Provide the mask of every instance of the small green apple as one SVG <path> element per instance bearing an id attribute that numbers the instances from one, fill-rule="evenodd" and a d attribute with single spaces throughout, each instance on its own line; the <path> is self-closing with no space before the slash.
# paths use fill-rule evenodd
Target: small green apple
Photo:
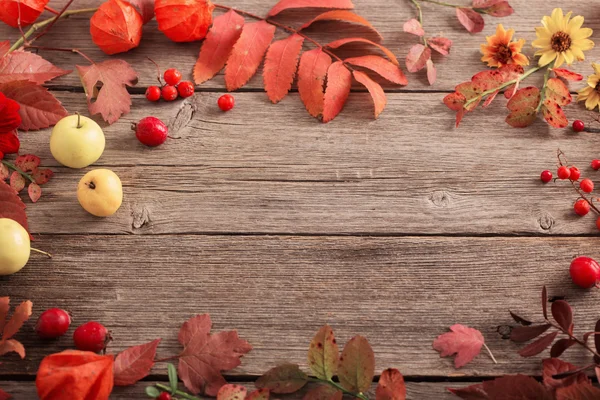
<path id="1" fill-rule="evenodd" d="M 0 218 L 0 276 L 13 274 L 21 270 L 28 262 L 30 255 L 30 237 L 26 230 L 17 222 L 11 219 L 5 218 Z"/>
<path id="2" fill-rule="evenodd" d="M 77 114 L 68 116 L 60 120 L 53 128 L 50 140 L 50 149 L 52 154 L 57 161 L 63 165 L 72 168 L 84 168 L 92 164 L 98 160 L 104 151 L 105 145 L 105 137 L 101 128 L 96 122 L 89 118 Z"/>

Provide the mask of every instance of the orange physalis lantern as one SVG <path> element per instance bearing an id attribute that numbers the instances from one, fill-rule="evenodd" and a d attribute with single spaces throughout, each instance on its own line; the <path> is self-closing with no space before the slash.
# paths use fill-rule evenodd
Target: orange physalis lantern
<path id="1" fill-rule="evenodd" d="M 120 0 L 109 0 L 101 5 L 91 19 L 90 24 L 90 31 L 93 41 L 101 50 L 110 55 L 127 51 L 138 46 L 141 39 L 143 22 L 142 17 L 138 11 L 128 2 Z"/>
<path id="2" fill-rule="evenodd" d="M 43 11 L 49 0 L 2 0 L 0 3 L 0 20 L 9 25 L 15 28 L 19 26 L 18 20 L 20 15 L 21 26 L 26 26 L 31 24 L 37 20 L 37 19 Z"/>
<path id="3" fill-rule="evenodd" d="M 210 0 L 155 0 L 155 13 L 159 29 L 170 39 L 176 42 L 189 42 L 203 39 L 206 35 L 212 23 L 212 13 L 215 7 Z"/>

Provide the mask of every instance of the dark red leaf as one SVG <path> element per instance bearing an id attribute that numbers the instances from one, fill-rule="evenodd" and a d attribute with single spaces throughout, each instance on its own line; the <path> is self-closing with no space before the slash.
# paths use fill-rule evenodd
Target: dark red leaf
<path id="1" fill-rule="evenodd" d="M 32 202 L 35 203 L 38 201 L 42 194 L 42 190 L 40 186 L 36 183 L 30 183 L 28 187 L 28 194 Z"/>
<path id="2" fill-rule="evenodd" d="M 551 345 L 554 340 L 559 332 L 553 332 L 544 336 L 543 336 L 525 347 L 519 351 L 519 355 L 523 357 L 531 357 L 541 353 L 542 352 Z"/>
<path id="3" fill-rule="evenodd" d="M 543 359 L 543 381 L 546 388 L 553 391 L 560 387 L 568 386 L 576 382 L 580 383 L 584 383 L 588 382 L 588 379 L 584 372 L 577 372 L 567 378 L 559 379 L 552 378 L 553 376 L 559 374 L 571 371 L 577 371 L 578 367 L 574 365 L 555 358 Z"/>
<path id="4" fill-rule="evenodd" d="M 6 392 L 1 389 L 0 390 L 0 400 L 8 400 L 12 398 L 12 396 Z"/>
<path id="5" fill-rule="evenodd" d="M 548 301 L 547 292 L 546 286 L 544 284 L 542 291 L 542 296 L 541 301 L 542 299 L 542 305 L 543 315 L 545 319 L 548 319 L 547 310 L 547 305 Z"/>
<path id="6" fill-rule="evenodd" d="M 530 399 L 541 400 L 553 400 L 552 394 L 541 384 L 531 377 L 523 375 L 507 375 L 491 381 L 486 381 L 482 384 L 484 390 L 492 400 L 526 400 Z"/>
<path id="7" fill-rule="evenodd" d="M 41 160 L 37 156 L 30 154 L 21 155 L 16 158 L 15 163 L 16 166 L 26 173 L 30 173 L 36 170 L 40 164 Z"/>
<path id="8" fill-rule="evenodd" d="M 600 399 L 600 388 L 595 387 L 588 383 L 586 384 L 575 384 L 565 387 L 557 389 L 556 394 L 556 400 L 596 400 Z"/>
<path id="9" fill-rule="evenodd" d="M 572 346 L 578 342 L 574 340 L 563 338 L 564 339 L 560 339 L 554 343 L 551 349 L 550 355 L 554 358 L 560 357 L 564 352 L 565 351 Z"/>
<path id="10" fill-rule="evenodd" d="M 256 387 L 262 389 L 269 389 L 272 393 L 283 394 L 293 393 L 301 389 L 308 381 L 308 376 L 295 364 L 283 364 L 268 371 L 256 381 Z"/>
<path id="11" fill-rule="evenodd" d="M 48 182 L 54 174 L 50 169 L 39 170 L 39 169 L 32 173 L 32 176 L 35 181 L 38 185 L 42 185 Z"/>
<path id="12" fill-rule="evenodd" d="M 427 42 L 430 47 L 435 50 L 439 53 L 443 55 L 448 55 L 450 51 L 452 45 L 452 41 L 451 40 L 444 37 L 435 37 L 427 39 Z"/>
<path id="13" fill-rule="evenodd" d="M 128 386 L 134 384 L 147 376 L 154 365 L 154 359 L 156 355 L 156 351 L 161 339 L 157 339 L 153 341 L 142 345 L 130 347 L 119 354 L 115 360 L 114 369 L 114 384 L 118 386 Z"/>
<path id="14" fill-rule="evenodd" d="M 18 222 L 29 232 L 25 210 L 25 206 L 19 197 L 18 194 L 11 186 L 0 180 L 0 218 L 7 218 L 12 219 Z"/>
<path id="15" fill-rule="evenodd" d="M 547 331 L 551 326 L 549 323 L 544 325 L 530 326 L 518 326 L 512 329 L 510 339 L 516 342 L 525 342 L 533 339 L 537 337 Z"/>
<path id="16" fill-rule="evenodd" d="M 516 314 L 511 311 L 509 311 L 510 314 L 514 320 L 524 326 L 529 326 L 533 324 L 534 323 Z"/>
<path id="17" fill-rule="evenodd" d="M 355 7 L 350 0 L 280 0 L 267 14 L 268 17 L 272 17 L 285 10 L 301 8 L 320 8 L 343 9 L 351 9 Z"/>
<path id="18" fill-rule="evenodd" d="M 402 375 L 399 370 L 390 368 L 383 371 L 376 389 L 376 400 L 406 400 L 406 386 Z"/>
<path id="19" fill-rule="evenodd" d="M 478 13 L 472 9 L 468 8 L 456 8 L 456 14 L 459 21 L 470 33 L 478 33 L 482 31 L 485 23 L 482 16 Z"/>
<path id="20" fill-rule="evenodd" d="M 600 353 L 600 335 L 594 335 L 594 342 L 596 350 L 596 352 Z M 600 332 L 600 320 L 598 320 L 595 326 L 595 332 Z"/>
<path id="21" fill-rule="evenodd" d="M 552 303 L 551 309 L 552 315 L 556 322 L 566 331 L 572 332 L 573 315 L 571 306 L 567 302 L 563 300 L 557 300 Z"/>
<path id="22" fill-rule="evenodd" d="M 25 187 L 26 183 L 25 179 L 19 172 L 15 171 L 13 171 L 10 177 L 10 185 L 16 192 L 20 192 Z"/>
<path id="23" fill-rule="evenodd" d="M 448 391 L 461 398 L 467 400 L 488 400 L 490 399 L 486 392 L 484 391 L 482 382 L 481 384 L 476 384 L 462 388 L 447 388 Z"/>
<path id="24" fill-rule="evenodd" d="M 428 47 L 426 47 L 422 44 L 415 44 L 410 48 L 406 58 L 406 66 L 409 72 L 416 72 L 424 68 L 425 68 L 427 60 L 429 60 L 431 56 L 431 49 Z"/>

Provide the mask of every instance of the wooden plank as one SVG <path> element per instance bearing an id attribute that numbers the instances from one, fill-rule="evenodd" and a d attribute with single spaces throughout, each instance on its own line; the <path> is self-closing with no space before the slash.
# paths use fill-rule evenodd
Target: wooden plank
<path id="1" fill-rule="evenodd" d="M 319 327 L 326 323 L 334 327 L 339 343 L 345 344 L 352 335 L 361 334 L 369 339 L 375 352 L 378 372 L 388 367 L 398 367 L 405 375 L 414 377 L 493 376 L 509 373 L 540 374 L 542 356 L 526 359 L 516 355 L 520 346 L 501 338 L 497 327 L 514 324 L 507 310 L 512 310 L 537 321 L 541 320 L 540 292 L 543 284 L 547 285 L 550 296 L 564 296 L 574 307 L 576 335 L 591 330 L 597 319 L 597 292 L 577 289 L 569 282 L 568 267 L 572 256 L 597 254 L 597 238 L 538 238 L 412 237 L 390 238 L 344 237 L 281 237 L 168 235 L 160 236 L 48 236 L 40 237 L 35 245 L 54 254 L 52 261 L 35 255 L 27 267 L 18 274 L 0 278 L 1 296 L 11 296 L 14 303 L 30 298 L 34 305 L 34 316 L 16 338 L 23 341 L 28 353 L 24 362 L 14 355 L 3 357 L 0 375 L 34 374 L 42 356 L 72 347 L 71 333 L 53 343 L 37 340 L 31 330 L 40 311 L 52 307 L 65 308 L 73 313 L 76 326 L 86 321 L 97 320 L 106 324 L 116 338 L 108 348 L 111 353 L 161 337 L 159 357 L 173 356 L 182 351 L 176 337 L 181 324 L 195 314 L 211 313 L 214 331 L 234 329 L 255 348 L 232 375 L 259 375 L 275 365 L 285 361 L 305 364 L 308 343 Z M 498 360 L 497 366 L 484 353 L 463 369 L 455 370 L 449 357 L 442 359 L 431 347 L 434 339 L 456 323 L 462 323 L 481 330 L 487 343 Z M 591 358 L 579 348 L 566 352 L 566 359 L 583 366 Z"/>
<path id="2" fill-rule="evenodd" d="M 454 45 L 450 56 L 434 55 L 433 59 L 438 66 L 438 82 L 431 88 L 428 83 L 424 71 L 414 74 L 408 74 L 409 84 L 405 90 L 451 90 L 459 83 L 469 79 L 475 73 L 485 68 L 480 61 L 479 45 L 485 42 L 485 35 L 492 35 L 498 22 L 516 30 L 516 37 L 528 40 L 524 53 L 532 58 L 534 52 L 529 43 L 536 37 L 534 27 L 539 26 L 542 15 L 549 15 L 555 6 L 586 16 L 586 26 L 600 31 L 600 20 L 590 17 L 590 11 L 596 3 L 592 0 L 538 0 L 527 2 L 511 1 L 516 12 L 510 17 L 496 19 L 485 15 L 486 27 L 481 34 L 471 35 L 459 24 L 452 9 L 422 2 L 425 19 L 425 27 L 432 36 L 441 34 L 451 39 Z M 133 64 L 140 75 L 139 87 L 143 88 L 156 83 L 156 69 L 145 57 L 151 57 L 164 68 L 177 67 L 184 73 L 184 78 L 189 80 L 200 48 L 200 43 L 172 44 L 157 28 L 156 21 L 151 21 L 144 29 L 144 35 L 140 47 L 128 53 L 116 56 Z M 402 23 L 415 16 L 415 10 L 409 1 L 391 2 L 376 0 L 363 0 L 355 2 L 356 12 L 369 19 L 385 38 L 384 44 L 396 54 L 405 72 L 404 61 L 410 46 L 419 42 L 418 37 L 402 32 Z M 108 58 L 93 43 L 89 35 L 89 17 L 75 17 L 57 24 L 47 36 L 39 41 L 39 45 L 57 45 L 78 48 L 97 61 Z M 376 40 L 376 36 L 363 29 L 345 25 L 329 25 L 318 27 L 307 32 L 322 43 L 326 43 L 335 38 L 362 35 Z M 74 54 L 58 52 L 44 52 L 44 57 L 61 67 L 72 70 L 74 63 L 85 64 L 84 60 Z M 237 0 L 228 4 L 263 16 L 275 2 L 263 0 Z M 76 73 L 53 81 L 52 85 L 82 86 Z M 19 36 L 19 31 L 2 24 L 0 28 L 0 37 L 15 41 Z M 221 76 L 201 86 L 203 90 L 221 90 L 225 87 Z M 344 57 L 363 53 L 370 48 L 356 46 L 338 53 Z M 262 68 L 246 88 L 262 90 Z M 592 72 L 589 62 L 575 64 L 574 70 L 587 75 Z M 587 61 L 600 58 L 600 46 L 586 53 Z M 80 0 L 75 8 L 93 7 L 98 4 L 95 0 Z M 302 20 L 307 20 L 316 13 L 302 13 Z M 466 0 L 454 0 L 458 4 L 471 4 Z M 387 89 L 399 89 L 398 86 L 387 85 Z M 298 19 L 293 19 L 297 27 Z M 573 85 L 576 89 L 582 85 Z M 291 18 L 284 18 L 285 23 Z M 61 2 L 57 1 L 56 9 Z"/>
<path id="3" fill-rule="evenodd" d="M 147 234 L 243 232 L 247 233 L 394 234 L 597 234 L 593 216 L 577 217 L 570 208 L 577 195 L 567 183 L 542 185 L 538 173 L 547 168 L 554 169 L 559 145 L 586 176 L 597 177 L 587 163 L 598 156 L 599 134 L 573 134 L 570 129 L 556 130 L 539 121 L 529 130 L 514 129 L 505 124 L 505 99 L 499 99 L 487 110 L 468 115 L 459 129 L 453 129 L 454 114 L 440 102 L 442 94 L 390 94 L 388 108 L 378 121 L 372 121 L 369 94 L 354 93 L 339 120 L 323 125 L 305 113 L 296 93 L 280 105 L 270 105 L 261 93 L 239 93 L 236 110 L 224 114 L 216 108 L 217 93 L 202 93 L 185 102 L 157 105 L 149 104 L 140 96 L 135 96 L 132 113 L 106 129 L 107 151 L 95 166 L 113 169 L 122 177 L 125 187 L 125 204 L 116 216 L 101 220 L 86 214 L 77 203 L 75 189 L 84 171 L 56 168 L 56 177 L 44 187 L 42 201 L 27 207 L 33 231 L 39 233 L 130 233 Z M 180 138 L 153 150 L 138 143 L 129 125 L 147 115 L 155 115 L 170 125 L 172 136 Z M 48 147 L 49 131 L 23 133 L 23 151 L 41 155 L 44 165 L 56 166 Z M 86 113 L 82 93 L 56 92 L 69 111 Z M 590 116 L 578 106 L 568 106 L 567 115 L 588 120 Z M 422 112 L 427 109 L 428 118 L 424 122 Z"/>

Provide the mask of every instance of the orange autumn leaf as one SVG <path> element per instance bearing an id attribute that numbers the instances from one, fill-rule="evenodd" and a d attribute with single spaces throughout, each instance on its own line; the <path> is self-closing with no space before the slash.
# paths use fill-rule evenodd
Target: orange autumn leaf
<path id="1" fill-rule="evenodd" d="M 347 63 L 369 69 L 375 72 L 389 81 L 401 85 L 406 85 L 408 82 L 406 77 L 398 66 L 380 56 L 372 55 L 349 58 L 344 61 Z"/>
<path id="2" fill-rule="evenodd" d="M 155 13 L 158 24 L 159 30 L 165 34 L 171 40 L 177 42 L 188 42 L 203 39 L 206 35 L 212 23 L 212 13 L 215 7 L 210 0 L 156 0 L 155 5 Z"/>
<path id="3" fill-rule="evenodd" d="M 298 66 L 298 62 L 304 39 L 299 34 L 294 34 L 285 39 L 277 41 L 272 43 L 267 52 L 264 66 L 263 77 L 265 89 L 269 98 L 273 103 L 277 103 L 285 97 L 291 88 Z"/>
<path id="4" fill-rule="evenodd" d="M 355 79 L 366 87 L 370 94 L 373 100 L 375 109 L 374 114 L 375 118 L 379 118 L 378 117 L 384 109 L 387 103 L 387 100 L 384 92 L 381 86 L 370 78 L 368 75 L 363 72 L 359 71 L 353 71 L 353 75 Z"/>
<path id="5" fill-rule="evenodd" d="M 90 399 L 99 400 L 107 400 L 113 388 L 113 375 L 114 355 L 100 355 L 90 352 L 67 350 L 60 353 L 50 355 L 44 358 L 39 367 L 36 379 L 37 392 L 41 400 L 86 400 Z"/>
<path id="6" fill-rule="evenodd" d="M 406 400 L 406 386 L 402 375 L 398 369 L 390 368 L 383 371 L 382 373 L 376 389 L 376 400 Z"/>
<path id="7" fill-rule="evenodd" d="M 226 65 L 225 74 L 226 88 L 230 91 L 236 90 L 245 85 L 248 81 L 256 72 L 274 36 L 275 30 L 274 26 L 265 21 L 246 24 L 243 28 L 240 38 L 234 46 Z"/>
<path id="8" fill-rule="evenodd" d="M 376 47 L 380 49 L 390 60 L 390 61 L 396 65 L 400 65 L 398 61 L 394 54 L 387 48 L 379 44 L 367 39 L 356 37 L 351 38 L 345 38 L 334 41 L 327 44 L 326 47 L 330 48 L 335 49 L 347 44 L 352 43 L 366 43 Z"/>
<path id="9" fill-rule="evenodd" d="M 110 55 L 125 52 L 139 45 L 142 35 L 143 20 L 139 12 L 128 2 L 120 0 L 108 0 L 99 7 L 90 20 L 90 31 L 93 42 L 105 53 Z"/>
<path id="10" fill-rule="evenodd" d="M 215 18 L 214 22 L 207 35 L 202 45 L 199 56 L 193 71 L 195 83 L 200 84 L 214 77 L 225 65 L 227 60 L 230 55 L 234 45 L 240 37 L 244 23 L 244 18 L 231 9 L 226 13 Z"/>
<path id="11" fill-rule="evenodd" d="M 342 61 L 337 61 L 330 65 L 327 75 L 327 85 L 324 98 L 323 122 L 328 122 L 334 119 L 341 111 L 350 93 L 352 81 L 351 73 Z"/>
<path id="12" fill-rule="evenodd" d="M 3 0 L 0 4 L 0 20 L 14 28 L 19 27 L 19 18 L 22 28 L 35 22 L 43 11 L 49 0 Z"/>
<path id="13" fill-rule="evenodd" d="M 327 71 L 332 62 L 331 57 L 324 52 L 322 48 L 319 48 L 304 52 L 300 60 L 298 75 L 298 89 L 300 97 L 309 113 L 314 117 L 318 117 L 323 114 L 324 106 L 324 99 L 323 86 L 327 75 Z"/>
<path id="14" fill-rule="evenodd" d="M 323 13 L 301 26 L 300 30 L 307 28 L 316 22 L 323 21 L 337 21 L 355 23 L 364 26 L 368 28 L 375 33 L 381 38 L 383 37 L 370 22 L 363 17 L 354 13 L 350 11 L 344 10 L 334 10 Z"/>
<path id="15" fill-rule="evenodd" d="M 272 17 L 285 10 L 301 8 L 321 8 L 344 9 L 352 9 L 354 6 L 351 0 L 281 0 L 268 12 L 267 16 Z"/>

